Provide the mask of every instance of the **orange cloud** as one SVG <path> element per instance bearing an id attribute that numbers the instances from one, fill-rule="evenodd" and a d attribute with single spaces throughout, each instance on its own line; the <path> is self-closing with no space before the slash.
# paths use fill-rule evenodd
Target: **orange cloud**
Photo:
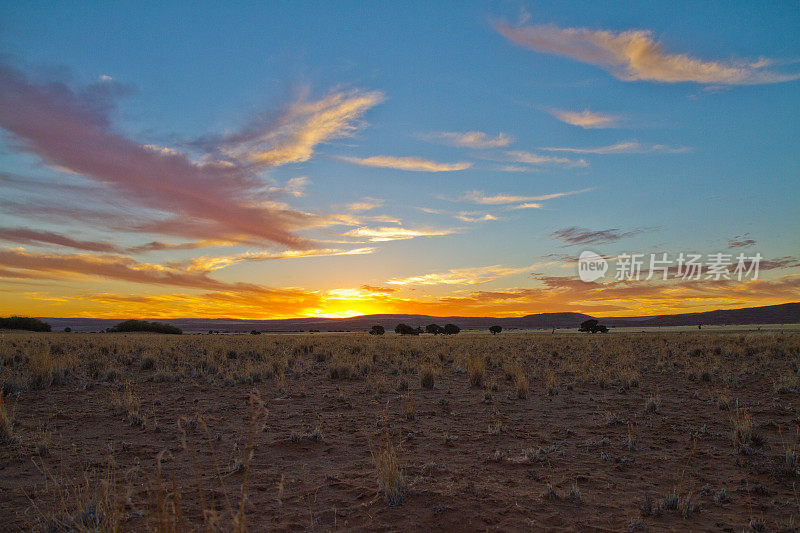
<path id="1" fill-rule="evenodd" d="M 362 166 L 396 169 L 410 171 L 433 172 L 444 172 L 465 170 L 471 167 L 472 163 L 467 162 L 447 163 L 439 163 L 415 157 L 376 156 L 365 158 L 342 156 L 337 156 L 338 159 L 354 164 Z"/>
<path id="2" fill-rule="evenodd" d="M 622 81 L 694 82 L 707 84 L 730 85 L 751 85 L 784 82 L 799 79 L 800 73 L 784 74 L 767 68 L 773 61 L 763 59 L 751 62 L 709 61 L 698 59 L 685 54 L 665 53 L 661 44 L 654 40 L 652 32 L 643 30 L 633 30 L 620 32 L 593 30 L 582 28 L 562 28 L 552 25 L 534 25 L 513 27 L 505 23 L 495 23 L 496 30 L 513 43 L 536 51 L 560 55 L 601 67 Z"/>
<path id="3" fill-rule="evenodd" d="M 618 121 L 618 117 L 611 115 L 593 112 L 587 109 L 579 112 L 556 109 L 552 109 L 548 112 L 559 120 L 568 124 L 581 127 L 585 129 L 589 129 L 610 128 L 615 126 Z"/>

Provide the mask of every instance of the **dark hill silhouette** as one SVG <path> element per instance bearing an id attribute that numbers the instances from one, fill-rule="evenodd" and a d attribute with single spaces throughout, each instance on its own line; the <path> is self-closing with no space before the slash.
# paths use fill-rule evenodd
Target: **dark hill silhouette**
<path id="1" fill-rule="evenodd" d="M 341 319 L 323 318 L 307 318 L 264 320 L 213 319 L 169 319 L 170 323 L 186 332 L 204 332 L 213 331 L 244 332 L 258 331 L 271 332 L 285 332 L 317 330 L 322 331 L 367 331 L 374 325 L 381 325 L 388 331 L 393 331 L 398 322 L 423 327 L 431 323 L 453 323 L 464 329 L 486 329 L 494 324 L 506 329 L 578 328 L 581 322 L 595 318 L 605 325 L 621 327 L 626 326 L 641 327 L 751 324 L 800 324 L 800 303 L 789 303 L 779 305 L 683 314 L 633 317 L 602 317 L 576 313 L 544 313 L 508 318 L 413 315 L 403 314 L 389 314 L 367 315 Z M 75 331 L 102 331 L 119 323 L 121 319 L 63 318 L 40 318 L 59 330 L 69 326 Z"/>

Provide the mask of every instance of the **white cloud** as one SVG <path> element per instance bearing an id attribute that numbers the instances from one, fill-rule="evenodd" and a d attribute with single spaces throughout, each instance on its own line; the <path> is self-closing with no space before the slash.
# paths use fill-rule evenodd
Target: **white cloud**
<path id="1" fill-rule="evenodd" d="M 563 157 L 559 157 L 547 155 L 535 154 L 525 151 L 508 151 L 504 153 L 510 161 L 517 163 L 522 163 L 534 165 L 561 165 L 569 168 L 574 167 L 585 167 L 589 164 L 583 159 L 575 160 Z"/>
<path id="2" fill-rule="evenodd" d="M 685 153 L 692 150 L 687 147 L 675 147 L 659 144 L 643 144 L 636 141 L 624 141 L 613 145 L 591 148 L 561 147 L 539 147 L 540 150 L 560 152 L 565 152 L 587 154 L 636 154 L 660 152 L 665 153 Z"/>
<path id="3" fill-rule="evenodd" d="M 492 137 L 485 133 L 478 131 L 471 131 L 467 132 L 439 132 L 422 135 L 424 139 L 442 143 L 447 145 L 480 149 L 497 148 L 507 146 L 512 142 L 513 138 L 501 132 L 496 137 Z"/>
<path id="4" fill-rule="evenodd" d="M 510 195 L 506 194 L 499 194 L 488 196 L 481 191 L 471 191 L 465 194 L 460 200 L 485 205 L 499 205 L 515 203 L 532 202 L 538 202 L 566 196 L 584 193 L 593 190 L 589 188 L 580 190 L 555 193 L 545 195 L 531 196 Z M 528 207 L 541 207 L 538 205 L 532 205 Z"/>

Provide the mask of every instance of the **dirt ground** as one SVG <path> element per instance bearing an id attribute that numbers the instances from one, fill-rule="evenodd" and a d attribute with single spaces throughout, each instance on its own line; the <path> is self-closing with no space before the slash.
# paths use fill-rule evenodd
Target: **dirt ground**
<path id="1" fill-rule="evenodd" d="M 796 386 L 800 333 L 719 334 L 680 333 L 645 336 L 545 336 L 524 333 L 463 337 L 374 338 L 354 333 L 333 337 L 240 335 L 234 340 L 188 335 L 165 341 L 154 335 L 137 336 L 43 334 L 0 338 L 5 355 L 5 407 L 13 424 L 12 434 L 0 448 L 0 507 L 5 531 L 78 528 L 148 530 L 217 528 L 227 530 L 244 525 L 250 530 L 602 530 L 794 530 L 800 519 L 797 460 L 800 405 Z M 88 367 L 86 354 L 56 370 L 51 383 L 33 387 L 30 351 L 46 341 L 53 359 L 73 349 L 109 359 L 100 372 Z M 386 447 L 387 427 L 390 445 L 402 467 L 402 501 L 390 506 L 377 481 L 373 453 Z M 527 393 L 508 372 L 512 358 L 531 381 Z M 421 387 L 422 360 L 433 366 L 434 388 Z M 737 437 L 743 418 L 750 418 L 752 435 Z M 485 375 L 472 380 L 474 367 L 485 361 Z M 266 353 L 280 355 L 283 367 L 272 365 Z M 615 375 L 614 369 L 627 365 L 635 373 Z M 255 394 L 263 403 L 263 413 L 250 400 Z M 573 363 L 579 359 L 587 370 L 583 374 Z M 148 343 L 162 348 L 147 352 Z M 331 370 L 345 364 L 345 373 Z M 204 347 L 225 344 L 217 351 Z"/>

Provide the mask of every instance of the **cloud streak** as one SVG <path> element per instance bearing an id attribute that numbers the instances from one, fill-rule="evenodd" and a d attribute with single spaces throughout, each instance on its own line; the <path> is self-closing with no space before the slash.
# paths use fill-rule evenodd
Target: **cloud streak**
<path id="1" fill-rule="evenodd" d="M 591 188 L 542 195 L 528 196 L 503 194 L 487 195 L 481 191 L 470 191 L 460 198 L 460 200 L 485 205 L 500 205 L 516 203 L 539 202 L 566 196 L 580 194 L 591 191 Z M 540 207 L 540 205 L 532 205 L 526 207 Z"/>
<path id="2" fill-rule="evenodd" d="M 640 229 L 624 232 L 617 228 L 613 228 L 604 230 L 591 230 L 574 226 L 554 231 L 551 236 L 556 238 L 570 245 L 606 244 L 619 241 L 624 238 L 631 237 L 645 232 L 646 230 Z"/>
<path id="3" fill-rule="evenodd" d="M 473 285 L 489 282 L 502 277 L 525 272 L 534 268 L 534 266 L 522 267 L 505 267 L 501 265 L 494 265 L 490 266 L 458 269 L 452 269 L 445 272 L 432 273 L 403 278 L 393 278 L 385 282 L 392 285 Z"/>
<path id="4" fill-rule="evenodd" d="M 363 158 L 344 156 L 337 156 L 337 159 L 353 164 L 361 166 L 381 168 L 386 168 L 409 171 L 424 172 L 447 172 L 465 170 L 472 166 L 471 162 L 440 163 L 416 157 L 397 157 L 381 155 Z"/>
<path id="5" fill-rule="evenodd" d="M 0 240 L 3 240 L 19 244 L 37 245 L 56 245 L 85 251 L 109 253 L 122 253 L 122 249 L 116 245 L 107 242 L 95 241 L 76 240 L 56 232 L 36 230 L 28 228 L 0 228 Z"/>
<path id="6" fill-rule="evenodd" d="M 379 227 L 375 228 L 361 227 L 349 231 L 340 235 L 347 237 L 353 237 L 361 239 L 366 239 L 370 242 L 385 242 L 397 240 L 406 240 L 418 237 L 439 236 L 450 235 L 457 231 L 453 229 L 443 229 L 439 230 L 431 229 L 411 229 L 400 227 Z"/>
<path id="7" fill-rule="evenodd" d="M 507 146 L 513 141 L 513 138 L 501 132 L 497 136 L 493 137 L 483 132 L 477 131 L 470 131 L 468 132 L 438 132 L 421 135 L 423 139 L 451 146 L 479 149 L 499 148 Z"/>
<path id="8" fill-rule="evenodd" d="M 702 60 L 683 53 L 672 53 L 665 51 L 663 45 L 654 39 L 653 32 L 645 30 L 631 30 L 618 32 L 580 28 L 562 28 L 552 25 L 538 25 L 512 26 L 504 22 L 498 22 L 494 26 L 497 31 L 514 44 L 540 52 L 563 56 L 602 68 L 622 81 L 650 81 L 671 83 L 684 82 L 723 85 L 752 85 L 784 82 L 800 79 L 800 73 L 782 73 L 768 68 L 773 62 L 767 58 L 749 62 Z"/>
<path id="9" fill-rule="evenodd" d="M 617 116 L 593 112 L 588 110 L 578 112 L 556 109 L 551 109 L 548 112 L 557 119 L 568 124 L 588 129 L 613 128 L 618 122 Z"/>
<path id="10" fill-rule="evenodd" d="M 566 167 L 585 167 L 589 165 L 584 159 L 575 160 L 567 158 L 548 155 L 535 154 L 525 151 L 505 151 L 506 160 L 517 163 L 522 163 L 534 165 L 562 165 Z"/>
<path id="11" fill-rule="evenodd" d="M 584 154 L 635 154 L 656 153 L 656 152 L 673 154 L 690 152 L 692 150 L 687 147 L 675 147 L 659 144 L 643 144 L 636 141 L 624 141 L 612 145 L 590 148 L 566 147 L 539 147 L 540 150 L 559 152 L 566 152 Z"/>

